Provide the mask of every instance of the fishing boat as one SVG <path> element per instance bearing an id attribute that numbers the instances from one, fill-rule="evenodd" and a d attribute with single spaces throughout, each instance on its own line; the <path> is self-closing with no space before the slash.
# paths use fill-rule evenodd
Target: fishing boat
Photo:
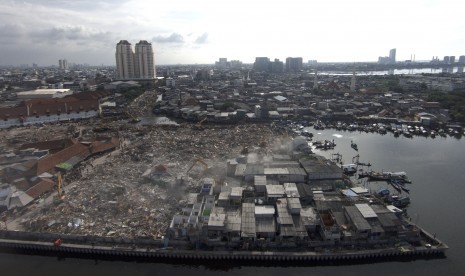
<path id="1" fill-rule="evenodd" d="M 402 192 L 401 185 L 397 183 L 399 182 L 395 181 L 392 181 L 391 179 L 390 183 L 392 187 L 400 193 Z"/>
<path id="2" fill-rule="evenodd" d="M 388 196 L 390 193 L 389 189 L 385 188 L 381 189 L 376 193 L 380 196 Z"/>
<path id="3" fill-rule="evenodd" d="M 407 196 L 403 196 L 405 197 L 400 197 L 392 203 L 395 207 L 402 208 L 403 208 L 409 205 L 410 203 L 410 198 Z"/>
<path id="4" fill-rule="evenodd" d="M 352 141 L 351 142 L 351 146 L 354 150 L 358 151 L 358 147 L 357 144 Z"/>
<path id="5" fill-rule="evenodd" d="M 333 141 L 325 140 L 323 141 L 317 141 L 313 142 L 313 146 L 318 149 L 324 149 L 322 150 L 333 149 L 336 145 L 337 144 Z"/>
<path id="6" fill-rule="evenodd" d="M 401 189 L 401 190 L 406 192 L 409 193 L 410 189 L 409 190 L 406 186 L 405 188 L 405 182 L 404 182 L 400 179 L 391 179 L 390 184 L 391 182 L 391 185 L 395 186 L 396 190 Z"/>
<path id="7" fill-rule="evenodd" d="M 367 172 L 367 176 L 369 177 L 371 181 L 387 181 L 396 180 L 405 183 L 411 183 L 411 182 L 408 178 L 405 172 L 379 172 L 369 171 L 371 172 Z"/>
<path id="8" fill-rule="evenodd" d="M 343 170 L 344 174 L 351 175 L 355 174 L 357 171 L 357 165 L 355 164 L 344 164 L 346 165 L 342 165 L 341 167 Z"/>

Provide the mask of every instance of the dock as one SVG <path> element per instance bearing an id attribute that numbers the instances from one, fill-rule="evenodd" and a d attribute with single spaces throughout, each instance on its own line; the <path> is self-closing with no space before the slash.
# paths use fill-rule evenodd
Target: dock
<path id="1" fill-rule="evenodd" d="M 142 260 L 150 262 L 156 262 L 170 260 L 184 261 L 197 260 L 263 261 L 284 262 L 300 262 L 311 261 L 318 262 L 333 261 L 340 262 L 353 260 L 370 261 L 376 259 L 389 258 L 399 258 L 403 260 L 429 257 L 433 258 L 444 257 L 448 246 L 429 233 L 419 228 L 423 239 L 428 243 L 423 246 L 412 246 L 404 244 L 394 244 L 384 248 L 372 249 L 345 250 L 338 247 L 329 247 L 322 250 L 304 251 L 283 250 L 279 251 L 270 250 L 260 251 L 217 249 L 213 250 L 185 249 L 181 248 L 183 244 L 178 242 L 170 247 L 166 247 L 163 240 L 121 240 L 113 238 L 78 236 L 10 231 L 0 231 L 0 251 L 9 253 L 22 254 L 36 254 L 65 257 L 104 258 L 127 260 Z M 60 238 L 63 242 L 58 246 L 51 241 L 33 240 L 41 237 L 54 238 Z"/>

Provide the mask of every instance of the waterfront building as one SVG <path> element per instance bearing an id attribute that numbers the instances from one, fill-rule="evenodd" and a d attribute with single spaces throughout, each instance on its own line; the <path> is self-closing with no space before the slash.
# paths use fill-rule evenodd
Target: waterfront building
<path id="1" fill-rule="evenodd" d="M 385 56 L 385 57 L 380 56 L 378 59 L 378 63 L 383 64 L 395 64 L 396 62 L 396 48 L 392 49 L 391 49 L 389 53 L 389 56 Z"/>

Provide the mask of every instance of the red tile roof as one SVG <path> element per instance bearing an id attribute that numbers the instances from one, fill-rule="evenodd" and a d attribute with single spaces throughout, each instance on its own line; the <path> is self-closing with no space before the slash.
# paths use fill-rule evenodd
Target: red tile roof
<path id="1" fill-rule="evenodd" d="M 22 150 L 24 149 L 35 148 L 39 150 L 49 150 L 51 154 L 55 153 L 68 147 L 78 142 L 74 139 L 60 139 L 58 140 L 52 140 L 33 143 L 29 143 L 21 145 L 19 149 Z"/>
<path id="2" fill-rule="evenodd" d="M 42 179 L 42 181 L 41 181 L 27 190 L 26 193 L 27 194 L 33 198 L 36 199 L 36 198 L 52 189 L 55 185 L 55 182 L 49 179 Z"/>
<path id="3" fill-rule="evenodd" d="M 89 147 L 80 143 L 77 143 L 65 149 L 54 154 L 41 159 L 38 161 L 37 166 L 36 175 L 39 175 L 45 172 L 54 173 L 56 172 L 55 166 L 66 161 L 75 156 L 83 157 L 83 159 L 87 158 L 90 154 Z"/>

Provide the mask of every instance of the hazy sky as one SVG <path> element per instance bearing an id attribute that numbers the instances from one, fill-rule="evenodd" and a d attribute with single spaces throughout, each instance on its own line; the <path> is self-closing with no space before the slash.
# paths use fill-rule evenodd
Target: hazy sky
<path id="1" fill-rule="evenodd" d="M 154 45 L 156 64 L 199 63 L 212 63 L 222 57 L 241 60 L 247 63 L 253 62 L 256 56 L 284 59 L 289 56 L 301 56 L 304 60 L 315 59 L 319 61 L 376 61 L 379 56 L 388 56 L 390 48 L 397 48 L 397 60 L 410 59 L 410 54 L 416 54 L 416 60 L 430 60 L 432 56 L 465 55 L 465 0 L 300 0 L 263 1 L 253 0 L 169 0 L 165 1 L 129 0 L 0 0 L 0 65 L 30 64 L 34 62 L 43 65 L 57 64 L 59 58 L 66 58 L 69 62 L 114 65 L 115 43 L 124 38 L 134 45 L 140 40 L 147 40 Z"/>

